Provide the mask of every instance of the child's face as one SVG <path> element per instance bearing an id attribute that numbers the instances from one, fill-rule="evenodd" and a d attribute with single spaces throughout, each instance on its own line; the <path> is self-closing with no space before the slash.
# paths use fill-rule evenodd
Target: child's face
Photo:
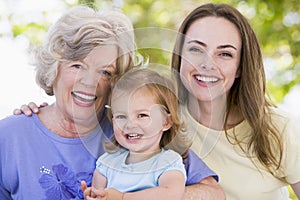
<path id="1" fill-rule="evenodd" d="M 132 152 L 143 153 L 150 153 L 159 149 L 159 143 L 162 136 L 163 132 L 170 128 L 169 120 L 167 118 L 167 113 L 163 109 L 161 105 L 157 104 L 156 100 L 152 94 L 149 91 L 142 88 L 135 91 L 129 94 L 125 94 L 118 98 L 113 98 L 111 106 L 112 108 L 113 120 L 112 118 L 115 137 L 119 144 L 127 149 Z"/>

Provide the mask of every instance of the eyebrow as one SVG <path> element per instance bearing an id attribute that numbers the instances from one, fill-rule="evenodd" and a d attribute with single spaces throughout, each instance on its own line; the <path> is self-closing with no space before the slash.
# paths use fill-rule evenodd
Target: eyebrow
<path id="1" fill-rule="evenodd" d="M 102 68 L 109 68 L 107 69 L 112 68 L 116 68 L 116 64 L 110 63 L 112 64 L 104 65 L 99 66 L 101 65 L 97 66 L 97 67 Z M 84 65 L 89 66 L 84 60 L 79 60 L 80 63 L 81 61 Z"/>
<path id="2" fill-rule="evenodd" d="M 235 46 L 228 44 L 224 45 L 221 45 L 216 48 L 218 49 L 231 48 L 235 50 L 237 50 L 237 48 Z M 193 43 L 195 43 L 205 47 L 206 47 L 208 46 L 204 43 L 200 41 L 196 40 L 192 40 L 187 42 L 188 44 Z"/>

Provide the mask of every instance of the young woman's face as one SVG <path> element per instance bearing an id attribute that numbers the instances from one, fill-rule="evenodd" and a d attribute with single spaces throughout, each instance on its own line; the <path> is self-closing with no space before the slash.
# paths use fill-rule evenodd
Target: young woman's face
<path id="1" fill-rule="evenodd" d="M 117 98 L 113 98 L 111 103 L 113 118 L 113 125 L 115 137 L 119 144 L 127 149 L 132 152 L 149 154 L 160 149 L 159 143 L 163 133 L 165 130 L 169 129 L 169 125 L 167 119 L 167 114 L 163 110 L 162 106 L 158 104 L 156 100 L 151 93 L 147 90 L 142 88 L 130 94 L 124 94 Z"/>
<path id="2" fill-rule="evenodd" d="M 189 92 L 195 96 L 200 101 L 212 101 L 216 99 L 229 91 L 234 82 L 235 78 L 239 76 L 238 71 L 242 44 L 240 35 L 235 25 L 224 18 L 210 17 L 206 17 L 197 20 L 191 25 L 186 34 L 182 51 L 182 59 L 180 69 L 180 75 L 183 83 Z"/>
<path id="3" fill-rule="evenodd" d="M 104 106 L 109 90 L 111 76 L 116 72 L 116 60 L 118 56 L 117 46 L 112 45 L 108 45 L 96 48 L 83 60 L 67 62 L 61 64 L 58 69 L 58 74 L 54 84 L 54 92 L 56 99 L 56 104 L 64 116 L 78 122 L 82 121 L 87 123 L 91 119 L 97 119 L 97 114 Z"/>

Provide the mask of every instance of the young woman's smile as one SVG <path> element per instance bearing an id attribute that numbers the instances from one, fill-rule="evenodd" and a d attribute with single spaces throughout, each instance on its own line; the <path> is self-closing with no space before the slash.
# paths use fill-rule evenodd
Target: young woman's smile
<path id="1" fill-rule="evenodd" d="M 181 78 L 186 88 L 200 101 L 210 101 L 223 94 L 227 93 L 233 84 L 235 79 L 238 75 L 238 70 L 240 59 L 241 39 L 237 28 L 230 22 L 224 18 L 210 17 L 204 17 L 206 18 L 199 19 L 192 23 L 187 32 L 185 38 L 182 53 L 181 71 L 180 72 Z"/>

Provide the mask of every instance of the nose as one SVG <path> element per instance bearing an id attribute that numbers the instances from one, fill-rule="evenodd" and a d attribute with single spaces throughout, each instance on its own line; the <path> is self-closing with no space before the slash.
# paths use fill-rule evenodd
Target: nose
<path id="1" fill-rule="evenodd" d="M 126 121 L 125 125 L 124 123 L 124 128 L 129 129 L 137 127 L 136 122 L 135 124 L 134 120 L 128 118 Z"/>
<path id="2" fill-rule="evenodd" d="M 200 64 L 200 68 L 206 70 L 214 70 L 215 68 L 215 63 L 213 57 L 207 53 L 206 55 L 202 57 Z"/>
<path id="3" fill-rule="evenodd" d="M 79 77 L 80 82 L 85 85 L 88 86 L 97 86 L 99 79 L 100 78 L 98 74 L 89 70 L 85 70 L 85 71 L 80 72 Z"/>
<path id="4" fill-rule="evenodd" d="M 115 126 L 116 124 L 118 128 L 122 130 L 130 130 L 136 127 L 137 127 L 136 123 L 131 120 L 127 118 L 119 119 L 118 118 L 114 120 Z"/>

